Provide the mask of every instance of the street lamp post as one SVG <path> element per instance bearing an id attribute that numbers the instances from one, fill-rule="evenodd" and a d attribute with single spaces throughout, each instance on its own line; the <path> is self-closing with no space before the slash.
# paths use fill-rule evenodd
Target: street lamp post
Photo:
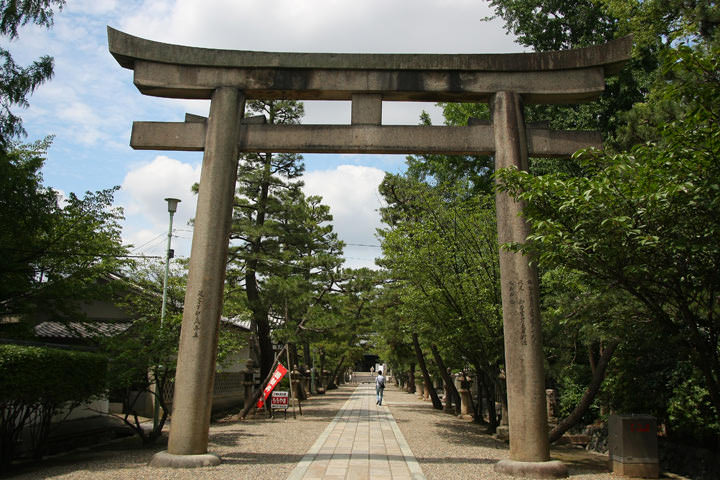
<path id="1" fill-rule="evenodd" d="M 163 293 L 161 315 L 161 327 L 162 327 L 166 313 L 167 291 L 167 287 L 169 272 L 169 265 L 170 259 L 174 256 L 171 247 L 173 216 L 177 209 L 177 205 L 181 200 L 173 198 L 165 198 L 168 204 L 169 220 L 169 226 L 167 242 L 166 260 L 163 287 Z"/>
<path id="2" fill-rule="evenodd" d="M 174 255 L 171 246 L 173 218 L 174 214 L 177 210 L 177 205 L 182 200 L 174 198 L 164 198 L 168 205 L 169 219 L 169 227 L 168 231 L 167 244 L 165 268 L 163 283 L 163 290 L 160 323 L 160 327 L 162 331 L 165 316 L 166 314 L 167 292 L 167 288 L 169 272 L 169 266 L 170 260 Z M 159 394 L 159 385 L 157 377 L 155 382 L 156 396 L 154 404 L 154 413 L 153 420 L 154 428 L 157 428 L 159 420 L 159 415 L 160 403 L 157 397 Z M 158 370 L 161 368 L 159 365 Z"/>

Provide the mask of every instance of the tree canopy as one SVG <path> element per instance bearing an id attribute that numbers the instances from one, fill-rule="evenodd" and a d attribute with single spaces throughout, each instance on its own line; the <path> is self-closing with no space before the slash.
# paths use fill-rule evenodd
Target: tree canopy
<path id="1" fill-rule="evenodd" d="M 516 171 L 500 171 L 498 175 L 510 194 L 527 202 L 524 213 L 533 228 L 525 244 L 514 247 L 530 254 L 545 267 L 565 266 L 625 291 L 643 305 L 649 315 L 692 347 L 695 366 L 702 371 L 712 402 L 720 413 L 720 307 L 718 300 L 720 257 L 720 226 L 717 213 L 720 206 L 719 129 L 720 111 L 716 100 L 720 91 L 717 51 L 702 52 L 681 47 L 672 68 L 676 71 L 694 71 L 705 87 L 675 81 L 663 90 L 664 94 L 689 102 L 686 115 L 658 128 L 659 137 L 656 142 L 640 145 L 627 152 L 612 154 L 594 151 L 579 152 L 577 159 L 589 175 L 573 177 L 559 173 L 536 176 Z"/>
<path id="2" fill-rule="evenodd" d="M 67 315 L 74 312 L 79 301 L 88 301 L 102 295 L 103 283 L 98 281 L 107 273 L 118 270 L 124 264 L 127 252 L 120 239 L 122 210 L 112 205 L 117 187 L 96 192 L 86 192 L 83 198 L 71 193 L 65 198 L 56 191 L 43 185 L 40 170 L 44 162 L 46 150 L 51 142 L 47 139 L 31 145 L 18 145 L 9 151 L 0 153 L 0 271 L 0 315 L 21 315 L 41 311 Z"/>
<path id="3" fill-rule="evenodd" d="M 54 64 L 52 57 L 46 55 L 33 62 L 30 66 L 24 67 L 17 65 L 7 49 L 0 47 L 0 57 L 2 61 L 0 68 L 0 148 L 4 150 L 10 146 L 10 141 L 25 133 L 21 118 L 10 110 L 14 107 L 26 108 L 29 104 L 27 98 L 37 87 L 52 77 Z M 50 28 L 53 23 L 53 8 L 61 9 L 65 4 L 66 0 L 0 0 L 0 35 L 12 40 L 18 37 L 20 27 L 30 23 Z"/>
<path id="4" fill-rule="evenodd" d="M 304 169 L 301 155 L 267 153 L 247 154 L 240 158 L 226 285 L 227 289 L 226 311 L 234 306 L 243 305 L 252 312 L 251 321 L 257 336 L 261 375 L 265 377 L 272 367 L 274 356 L 272 343 L 279 340 L 278 333 L 287 341 L 298 342 L 296 328 L 334 283 L 333 274 L 341 264 L 342 244 L 332 230 L 330 209 L 321 203 L 321 197 L 304 195 L 300 178 Z M 302 104 L 294 101 L 254 101 L 248 103 L 247 112 L 264 115 L 270 124 L 297 124 L 304 113 Z M 274 340 L 272 330 L 277 331 Z"/>

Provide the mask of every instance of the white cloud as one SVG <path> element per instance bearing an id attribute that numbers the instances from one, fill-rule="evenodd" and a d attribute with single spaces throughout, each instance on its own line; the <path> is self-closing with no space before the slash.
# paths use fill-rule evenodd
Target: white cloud
<path id="1" fill-rule="evenodd" d="M 174 218 L 174 229 L 179 238 L 173 241 L 179 256 L 188 256 L 191 235 L 188 221 L 195 216 L 196 199 L 191 190 L 192 185 L 199 181 L 201 164 L 191 165 L 166 156 L 162 155 L 154 158 L 151 162 L 139 165 L 130 170 L 122 183 L 118 201 L 124 206 L 126 215 L 126 227 L 124 233 L 126 242 L 131 243 L 138 247 L 167 231 L 169 218 L 167 203 L 163 200 L 168 197 L 177 198 L 181 200 Z M 148 247 L 156 248 L 161 245 L 160 252 L 164 251 L 164 242 L 152 242 Z"/>
<path id="2" fill-rule="evenodd" d="M 129 171 L 124 179 L 118 200 L 124 206 L 126 215 L 125 242 L 133 244 L 140 254 L 164 256 L 168 219 L 167 204 L 162 200 L 168 196 L 182 199 L 174 219 L 173 247 L 179 256 L 188 256 L 190 252 L 191 229 L 186 222 L 195 215 L 196 198 L 190 191 L 190 186 L 199 180 L 200 164 L 194 166 L 166 156 L 157 156 L 150 162 L 138 165 Z M 345 247 L 346 266 L 357 267 L 373 267 L 375 257 L 380 254 L 380 250 L 371 246 L 379 244 L 374 234 L 380 223 L 378 209 L 382 205 L 377 189 L 385 174 L 383 170 L 371 167 L 354 165 L 341 165 L 333 169 L 313 171 L 304 176 L 306 195 L 322 195 L 324 204 L 329 205 L 333 216 L 333 225 L 340 238 L 350 245 Z"/>
<path id="3" fill-rule="evenodd" d="M 121 20 L 121 28 L 133 34 L 160 41 L 205 47 L 247 50 L 332 52 L 414 52 L 469 53 L 519 51 L 511 38 L 504 34 L 498 22 L 483 22 L 482 19 L 492 13 L 488 3 L 464 0 L 397 0 L 390 2 L 382 0 L 364 0 L 360 2 L 350 2 L 339 0 L 317 0 L 311 1 L 275 0 L 271 2 L 256 0 L 176 0 L 146 0 L 128 16 Z"/>
<path id="4" fill-rule="evenodd" d="M 118 4 L 118 0 L 74 0 L 69 2 L 66 8 L 72 12 L 79 12 L 85 15 L 91 14 L 92 15 L 105 14 L 114 10 Z"/>
<path id="5" fill-rule="evenodd" d="M 345 255 L 348 260 L 347 265 L 356 267 L 360 266 L 373 267 L 373 258 L 379 255 L 379 249 L 365 246 L 378 244 L 375 234 L 376 229 L 380 227 L 380 218 L 378 210 L 381 206 L 378 187 L 385 174 L 383 170 L 370 167 L 354 165 L 341 165 L 334 169 L 308 172 L 304 177 L 306 194 L 323 196 L 323 204 L 329 205 L 333 216 L 333 225 L 341 240 L 349 244 L 345 249 Z"/>
<path id="6" fill-rule="evenodd" d="M 420 115 L 423 110 L 429 113 L 434 124 L 441 125 L 444 120 L 441 109 L 435 103 L 427 102 L 387 102 L 382 103 L 382 124 L 387 125 L 418 125 Z M 351 124 L 351 101 L 303 101 L 305 113 L 302 123 L 309 124 Z"/>
<path id="7" fill-rule="evenodd" d="M 29 109 L 20 111 L 31 140 L 55 133 L 56 137 L 43 171 L 48 184 L 71 193 L 99 189 L 122 183 L 117 202 L 126 207 L 126 238 L 138 245 L 167 230 L 167 214 L 163 198 L 176 195 L 182 199 L 174 225 L 187 229 L 187 220 L 193 216 L 196 202 L 188 188 L 198 177 L 199 163 L 181 162 L 166 156 L 149 157 L 147 152 L 133 152 L 128 145 L 132 121 L 182 121 L 182 112 L 206 115 L 209 102 L 142 96 L 133 85 L 132 72 L 120 67 L 107 50 L 106 24 L 132 34 L 159 41 L 204 47 L 271 51 L 415 53 L 472 53 L 520 51 L 498 22 L 481 22 L 482 18 L 492 13 L 486 2 L 471 0 L 368 0 L 353 3 L 341 0 L 202 0 L 74 0 L 55 15 L 55 26 L 49 30 L 32 25 L 24 26 L 19 40 L 9 45 L 18 62 L 25 65 L 47 53 L 55 58 L 55 76 L 32 95 Z M 375 244 L 374 231 L 377 225 L 377 185 L 382 177 L 382 170 L 358 165 L 370 165 L 395 171 L 401 170 L 402 156 L 352 156 L 340 162 L 356 164 L 307 174 L 308 189 L 315 182 L 325 190 L 319 191 L 333 208 L 338 230 L 347 242 Z M 384 124 L 416 124 L 422 107 L 429 111 L 435 124 L 443 123 L 438 109 L 432 105 L 387 101 L 383 106 Z M 350 102 L 307 102 L 306 123 L 350 123 Z M 372 260 L 375 251 L 353 252 L 350 246 L 345 255 Z M 326 169 L 335 164 L 316 162 Z M 190 158 L 170 153 L 177 158 Z"/>
<path id="8" fill-rule="evenodd" d="M 167 243 L 167 231 L 159 233 L 155 231 L 147 229 L 143 229 L 135 230 L 126 228 L 124 232 L 124 243 L 127 245 L 134 245 L 132 252 L 135 255 L 163 256 Z"/>

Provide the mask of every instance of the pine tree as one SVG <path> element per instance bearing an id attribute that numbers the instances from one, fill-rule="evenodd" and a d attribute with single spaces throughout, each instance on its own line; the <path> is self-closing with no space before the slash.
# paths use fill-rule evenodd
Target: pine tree
<path id="1" fill-rule="evenodd" d="M 301 175 L 304 169 L 301 156 L 293 154 L 276 154 L 268 152 L 260 154 L 245 154 L 240 159 L 235 207 L 228 262 L 227 281 L 229 304 L 238 301 L 237 294 L 241 293 L 251 313 L 252 328 L 256 335 L 261 377 L 265 377 L 272 367 L 274 357 L 272 330 L 282 331 L 282 340 L 293 340 L 294 328 L 307 313 L 319 291 L 327 288 L 332 279 L 331 272 L 341 264 L 342 245 L 329 224 L 332 219 L 328 207 L 321 205 L 319 197 L 306 197 L 302 191 Z M 303 114 L 302 104 L 294 101 L 254 101 L 248 103 L 248 112 L 264 115 L 269 124 L 298 124 Z"/>

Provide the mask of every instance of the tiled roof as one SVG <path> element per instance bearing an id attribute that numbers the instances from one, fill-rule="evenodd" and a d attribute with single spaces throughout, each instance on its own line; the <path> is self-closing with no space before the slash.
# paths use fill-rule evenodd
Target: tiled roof
<path id="1" fill-rule="evenodd" d="M 232 318 L 223 317 L 220 318 L 222 322 L 238 327 L 244 330 L 251 331 L 251 324 L 250 320 L 244 319 L 239 316 L 232 317 Z"/>
<path id="2" fill-rule="evenodd" d="M 34 327 L 35 334 L 39 337 L 46 338 L 84 338 L 107 337 L 114 336 L 126 331 L 133 324 L 130 322 L 64 322 L 46 321 L 39 324 Z"/>

